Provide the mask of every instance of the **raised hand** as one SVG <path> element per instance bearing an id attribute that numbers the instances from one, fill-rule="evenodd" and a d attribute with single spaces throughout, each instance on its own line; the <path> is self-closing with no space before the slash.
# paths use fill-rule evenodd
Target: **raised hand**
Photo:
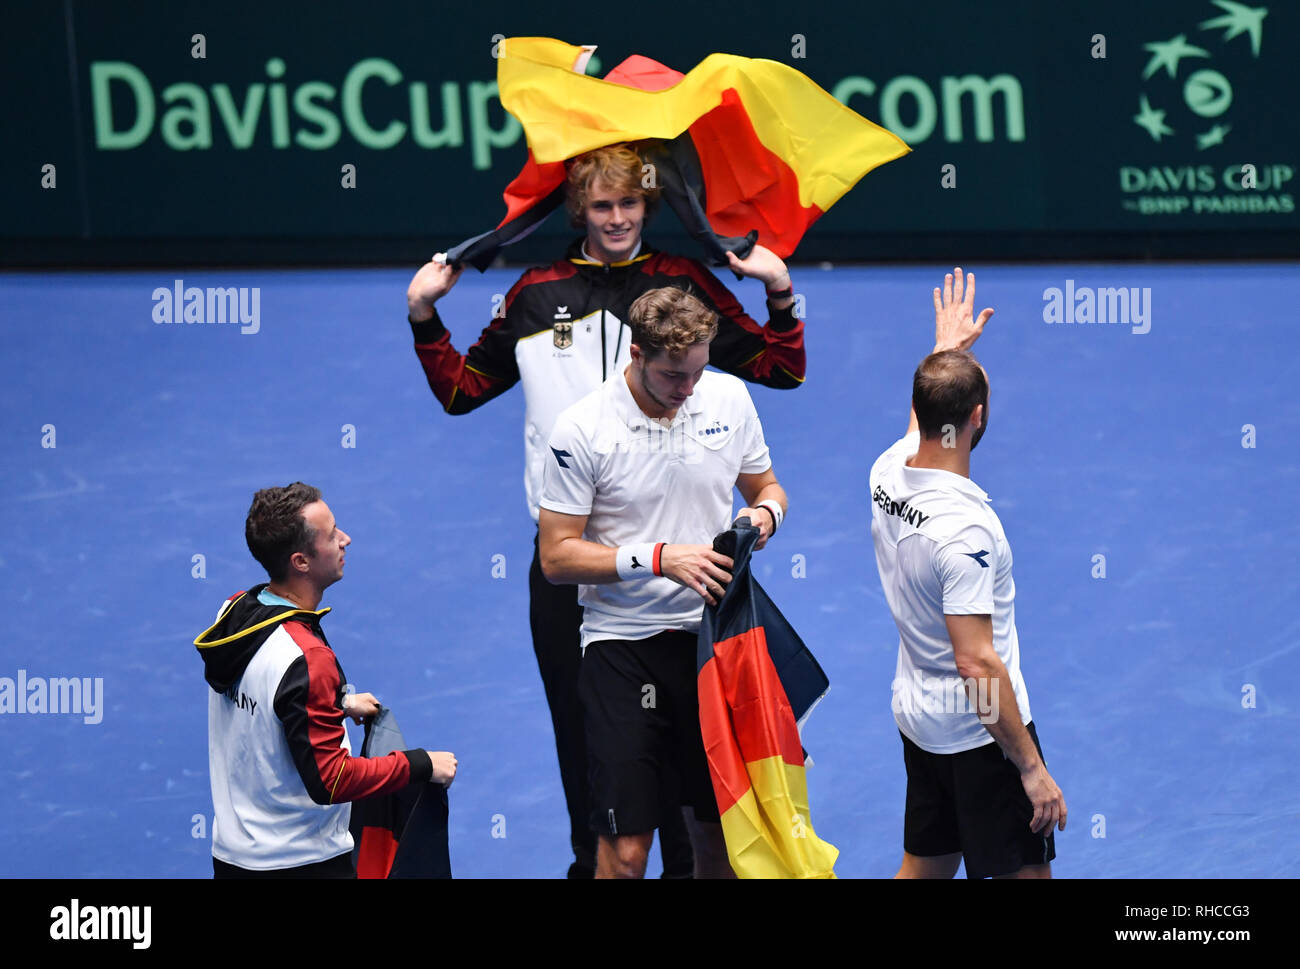
<path id="1" fill-rule="evenodd" d="M 408 287 L 408 311 L 411 319 L 418 321 L 430 318 L 433 314 L 434 303 L 449 291 L 459 278 L 464 266 L 454 269 L 435 258 L 418 270 Z"/>
<path id="2" fill-rule="evenodd" d="M 993 308 L 984 308 L 975 319 L 973 308 L 975 289 L 975 276 L 973 272 L 964 280 L 962 268 L 956 266 L 952 273 L 946 275 L 942 292 L 936 287 L 933 292 L 935 315 L 935 351 L 969 349 L 980 336 L 987 321 L 994 313 Z"/>
<path id="3" fill-rule="evenodd" d="M 783 288 L 790 285 L 788 270 L 783 260 L 769 249 L 756 244 L 747 258 L 741 261 L 732 251 L 727 253 L 729 267 L 737 274 L 758 279 L 770 290 Z"/>

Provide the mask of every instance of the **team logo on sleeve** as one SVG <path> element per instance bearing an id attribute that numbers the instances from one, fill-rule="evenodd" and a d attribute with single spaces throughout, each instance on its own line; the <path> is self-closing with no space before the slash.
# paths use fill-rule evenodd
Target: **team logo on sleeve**
<path id="1" fill-rule="evenodd" d="M 571 348 L 573 341 L 572 336 L 573 322 L 562 322 L 558 321 L 553 324 L 553 339 L 554 347 L 561 350 Z"/>
<path id="2" fill-rule="evenodd" d="M 984 561 L 984 557 L 989 554 L 989 550 L 982 550 L 976 553 L 961 553 L 970 557 L 980 564 L 981 568 L 989 568 L 988 563 Z"/>
<path id="3" fill-rule="evenodd" d="M 559 466 L 564 469 L 569 469 L 571 466 L 565 462 L 564 458 L 571 458 L 572 454 L 569 452 L 557 449 L 552 446 L 551 449 L 556 459 Z"/>

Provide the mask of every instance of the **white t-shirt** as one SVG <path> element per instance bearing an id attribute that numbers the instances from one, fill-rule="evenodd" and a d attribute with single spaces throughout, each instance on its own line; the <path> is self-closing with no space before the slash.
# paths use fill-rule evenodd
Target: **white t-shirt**
<path id="1" fill-rule="evenodd" d="M 977 684 L 973 701 L 969 698 L 957 669 L 944 615 L 992 615 L 994 649 L 1008 671 L 1022 723 L 1032 719 L 1026 688 L 1019 667 L 1019 650 L 1014 618 L 1014 587 L 1011 551 L 1001 524 L 985 492 L 966 477 L 943 470 L 907 467 L 906 460 L 917 452 L 921 435 L 916 431 L 897 442 L 879 457 L 871 469 L 872 533 L 884 593 L 900 634 L 893 700 L 895 718 L 900 730 L 923 750 L 948 755 L 995 742 L 984 725 L 1010 698 L 993 695 L 988 684 Z"/>
<path id="2" fill-rule="evenodd" d="M 594 391 L 560 414 L 551 436 L 539 507 L 564 514 L 588 516 L 583 539 L 606 546 L 658 542 L 709 545 L 717 534 L 731 526 L 734 485 L 739 474 L 761 473 L 772 466 L 755 407 L 741 379 L 706 370 L 668 427 L 646 416 L 635 402 L 621 369 Z M 644 639 L 666 630 L 698 631 L 704 603 L 699 594 L 664 577 L 578 586 L 583 607 L 582 646 L 601 639 Z"/>

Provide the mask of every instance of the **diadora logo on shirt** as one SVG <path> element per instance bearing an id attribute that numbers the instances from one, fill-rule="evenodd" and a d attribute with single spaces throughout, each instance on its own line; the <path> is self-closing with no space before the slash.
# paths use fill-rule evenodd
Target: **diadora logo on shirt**
<path id="1" fill-rule="evenodd" d="M 566 451 L 560 450 L 552 446 L 551 449 L 556 459 L 559 466 L 564 469 L 569 469 L 571 466 L 563 459 L 572 457 L 571 453 Z"/>
<path id="2" fill-rule="evenodd" d="M 970 557 L 980 564 L 981 568 L 990 568 L 989 564 L 983 558 L 989 554 L 989 550 L 982 550 L 976 553 L 961 553 Z"/>
<path id="3" fill-rule="evenodd" d="M 704 437 L 724 433 L 729 431 L 729 425 L 723 425 L 719 420 L 714 420 L 709 426 L 702 428 L 697 432 L 698 436 Z"/>

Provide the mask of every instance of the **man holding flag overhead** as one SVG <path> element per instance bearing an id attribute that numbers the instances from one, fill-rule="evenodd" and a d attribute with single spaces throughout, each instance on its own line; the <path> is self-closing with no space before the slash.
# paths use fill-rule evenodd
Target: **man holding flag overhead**
<path id="1" fill-rule="evenodd" d="M 733 269 L 764 281 L 771 320 L 763 327 L 746 314 L 738 300 L 700 262 L 656 251 L 642 241 L 642 228 L 658 201 L 658 191 L 641 188 L 643 158 L 627 146 L 609 146 L 576 158 L 567 175 L 568 212 L 586 235 L 570 244 L 566 257 L 548 267 L 529 270 L 510 290 L 499 313 L 464 357 L 456 351 L 434 305 L 454 284 L 460 272 L 434 261 L 419 270 L 408 291 L 409 314 L 417 352 L 432 390 L 450 415 L 469 412 L 523 381 L 526 413 L 526 498 L 536 520 L 547 441 L 558 413 L 630 362 L 629 307 L 638 296 L 655 287 L 678 286 L 692 290 L 718 317 L 718 335 L 709 348 L 708 363 L 740 377 L 778 388 L 797 388 L 804 376 L 803 323 L 794 316 L 791 283 L 783 261 L 760 245 L 744 260 L 728 253 Z M 587 757 L 577 690 L 581 612 L 576 587 L 546 583 L 536 553 L 530 572 L 530 618 L 534 647 L 551 711 L 570 822 L 574 858 L 570 877 L 589 877 L 594 870 L 595 841 L 588 827 Z M 661 833 L 665 873 L 677 877 L 690 877 L 692 853 L 684 830 L 670 823 Z"/>
<path id="2" fill-rule="evenodd" d="M 540 506 L 540 558 L 546 578 L 556 583 L 578 583 L 584 608 L 579 683 L 590 763 L 592 828 L 598 833 L 597 877 L 643 877 L 654 830 L 679 806 L 688 808 L 697 877 L 732 877 L 701 737 L 696 684 L 696 641 L 704 603 L 717 603 L 731 577 L 732 559 L 713 550 L 711 541 L 731 521 L 732 491 L 738 488 L 748 506 L 739 513 L 758 523 L 763 544 L 785 515 L 787 499 L 774 474 L 758 416 L 744 384 L 732 376 L 704 371 L 717 323 L 714 312 L 679 288 L 662 288 L 642 295 L 631 307 L 631 363 L 559 416 L 550 439 Z"/>
<path id="3" fill-rule="evenodd" d="M 689 288 L 718 318 L 707 362 L 745 380 L 779 388 L 798 387 L 804 377 L 803 323 L 795 317 L 793 289 L 785 262 L 810 224 L 869 170 L 908 151 L 898 138 L 860 117 L 792 68 L 772 62 L 715 54 L 685 76 L 642 56 L 632 56 L 599 79 L 584 74 L 592 49 L 545 38 L 510 38 L 502 45 L 498 79 L 503 105 L 522 122 L 531 149 L 523 170 L 506 190 L 507 215 L 496 229 L 468 240 L 419 270 L 408 289 L 409 318 L 428 383 L 448 414 L 465 414 L 522 381 L 526 400 L 526 490 L 531 514 L 536 520 L 546 446 L 556 415 L 628 363 L 627 309 L 642 293 L 667 285 Z M 595 848 L 587 824 L 586 754 L 577 692 L 579 607 L 575 588 L 546 583 L 536 554 L 530 572 L 530 616 L 534 645 L 552 715 L 575 856 L 570 876 L 590 874 Z M 509 292 L 478 340 L 464 357 L 455 350 L 434 304 L 452 288 L 465 262 L 484 270 L 504 247 L 527 235 L 563 203 L 574 226 L 586 230 L 560 261 L 526 273 Z M 761 327 L 700 262 L 655 251 L 644 243 L 641 232 L 663 196 L 714 265 L 764 282 L 770 321 Z M 670 824 L 661 830 L 667 874 L 690 875 L 689 855 Z"/>

